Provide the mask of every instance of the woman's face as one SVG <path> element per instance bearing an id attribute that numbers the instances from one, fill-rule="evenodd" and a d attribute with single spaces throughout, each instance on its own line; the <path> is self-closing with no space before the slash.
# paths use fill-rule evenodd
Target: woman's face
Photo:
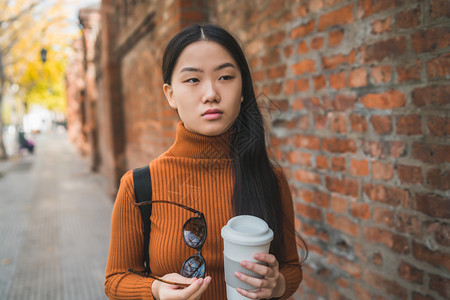
<path id="1" fill-rule="evenodd" d="M 170 106 L 178 111 L 179 116 L 187 129 L 195 133 L 208 136 L 215 136 L 226 132 L 232 125 L 238 116 L 242 99 L 242 79 L 240 70 L 236 62 L 226 49 L 218 43 L 210 41 L 199 41 L 191 44 L 182 51 L 177 61 L 172 74 L 171 85 L 164 84 L 163 89 Z"/>

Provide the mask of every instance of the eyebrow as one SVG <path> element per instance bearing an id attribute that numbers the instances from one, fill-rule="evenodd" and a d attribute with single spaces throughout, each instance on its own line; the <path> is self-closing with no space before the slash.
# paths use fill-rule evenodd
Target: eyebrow
<path id="1" fill-rule="evenodd" d="M 185 72 L 203 72 L 203 70 L 198 68 L 190 67 L 184 67 L 180 72 L 180 73 Z M 215 68 L 214 71 L 218 71 L 228 67 L 237 68 L 231 63 L 227 62 L 227 63 L 222 64 Z"/>

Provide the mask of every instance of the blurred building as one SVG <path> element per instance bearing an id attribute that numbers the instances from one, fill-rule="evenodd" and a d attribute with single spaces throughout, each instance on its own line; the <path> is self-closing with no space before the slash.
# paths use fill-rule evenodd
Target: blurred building
<path id="1" fill-rule="evenodd" d="M 214 22 L 229 28 L 240 40 L 248 56 L 258 97 L 268 104 L 272 120 L 271 146 L 289 178 L 298 221 L 297 227 L 309 244 L 310 256 L 304 266 L 304 280 L 294 299 L 450 299 L 450 171 L 449 111 L 450 107 L 450 5 L 448 0 L 411 1 L 371 0 L 240 1 L 190 0 L 156 1 L 152 0 L 122 1 L 103 0 L 100 8 L 88 8 L 79 12 L 85 33 L 68 82 L 71 97 L 69 123 L 72 138 L 83 152 L 92 157 L 92 167 L 109 179 L 112 196 L 116 190 L 120 178 L 126 170 L 145 165 L 172 145 L 178 116 L 168 107 L 162 91 L 161 59 L 165 44 L 180 29 L 194 22 Z"/>

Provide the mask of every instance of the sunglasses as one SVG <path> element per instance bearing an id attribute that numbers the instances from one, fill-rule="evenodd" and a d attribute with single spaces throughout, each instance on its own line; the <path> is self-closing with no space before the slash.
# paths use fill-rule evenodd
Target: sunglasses
<path id="1" fill-rule="evenodd" d="M 155 200 L 151 201 L 147 201 L 133 204 L 137 206 L 147 205 L 155 203 L 162 203 L 174 205 L 185 209 L 197 215 L 188 219 L 183 226 L 183 241 L 187 246 L 197 250 L 197 253 L 186 259 L 181 268 L 180 275 L 189 278 L 204 278 L 206 273 L 206 263 L 201 253 L 202 248 L 206 239 L 207 233 L 207 228 L 205 219 L 203 213 L 184 205 L 174 202 L 162 200 Z M 144 277 L 148 277 L 169 284 L 178 285 L 186 287 L 190 285 L 188 284 L 171 282 L 162 279 L 158 276 L 129 269 L 130 272 L 140 275 Z"/>

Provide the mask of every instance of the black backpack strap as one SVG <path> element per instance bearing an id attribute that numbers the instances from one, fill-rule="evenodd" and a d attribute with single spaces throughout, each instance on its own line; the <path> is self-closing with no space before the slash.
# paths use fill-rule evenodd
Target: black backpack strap
<path id="1" fill-rule="evenodd" d="M 149 166 L 146 166 L 141 168 L 137 168 L 133 170 L 134 190 L 136 203 L 152 200 L 152 191 L 151 178 Z M 144 260 L 145 271 L 147 274 L 150 273 L 149 260 L 149 249 L 150 227 L 150 218 L 152 210 L 152 205 L 147 205 L 139 206 L 141 213 L 143 221 L 144 229 Z"/>

